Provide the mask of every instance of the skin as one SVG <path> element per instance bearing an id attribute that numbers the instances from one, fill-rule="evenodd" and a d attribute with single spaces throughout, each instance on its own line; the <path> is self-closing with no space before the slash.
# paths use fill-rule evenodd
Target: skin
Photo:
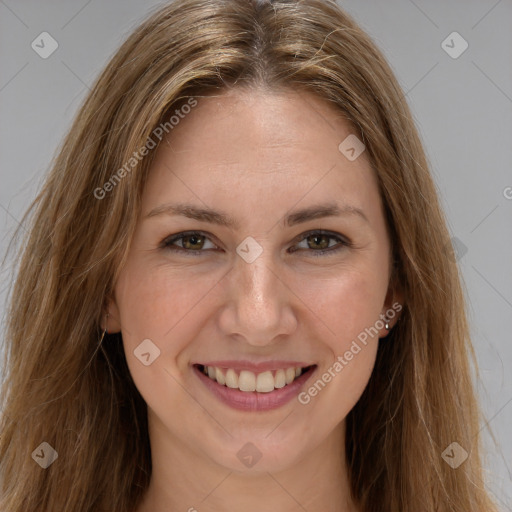
<path id="1" fill-rule="evenodd" d="M 318 364 L 312 384 L 344 354 L 361 332 L 373 325 L 402 295 L 390 287 L 390 243 L 377 182 L 365 153 L 350 162 L 337 147 L 354 129 L 332 106 L 309 92 L 274 92 L 237 89 L 203 99 L 172 131 L 166 142 L 158 147 L 143 196 L 142 213 L 124 266 L 109 305 L 108 331 L 121 332 L 128 364 L 136 386 L 147 403 L 153 470 L 150 486 L 137 512 L 242 510 L 247 511 L 358 511 L 350 497 L 344 449 L 345 419 L 365 389 L 373 369 L 378 343 L 390 332 L 384 328 L 305 406 L 296 399 L 273 411 L 238 411 L 216 399 L 192 371 L 192 362 L 220 359 L 295 360 Z M 169 214 L 146 216 L 160 204 L 179 201 L 226 212 L 240 224 L 237 229 Z M 320 218 L 290 227 L 282 219 L 293 210 L 332 201 L 361 208 L 368 221 L 354 215 Z M 204 252 L 192 256 L 161 247 L 162 239 L 187 230 L 202 230 L 204 237 L 177 240 L 173 247 Z M 249 235 L 261 245 L 263 253 L 250 265 L 235 252 L 238 245 Z M 148 337 L 160 349 L 160 356 L 146 367 L 133 354 L 137 346 Z M 244 467 L 236 453 L 250 441 L 263 456 L 252 468 Z M 300 238 L 309 231 L 322 229 L 351 241 L 351 246 L 340 246 L 337 238 Z M 314 257 L 326 244 L 342 250 Z"/>

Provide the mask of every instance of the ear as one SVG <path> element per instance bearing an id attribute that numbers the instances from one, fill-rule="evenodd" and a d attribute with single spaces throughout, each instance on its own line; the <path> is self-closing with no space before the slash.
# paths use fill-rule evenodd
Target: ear
<path id="1" fill-rule="evenodd" d="M 383 338 L 386 337 L 396 324 L 398 321 L 404 306 L 404 293 L 402 288 L 396 281 L 390 283 L 381 313 L 380 317 L 384 325 L 379 333 L 379 338 Z M 384 328 L 387 321 L 389 329 Z"/>
<path id="2" fill-rule="evenodd" d="M 115 300 L 112 296 L 107 299 L 107 304 L 106 311 L 103 315 L 102 322 L 101 321 L 102 329 L 107 329 L 107 333 L 116 333 L 121 331 L 121 326 L 119 309 Z"/>

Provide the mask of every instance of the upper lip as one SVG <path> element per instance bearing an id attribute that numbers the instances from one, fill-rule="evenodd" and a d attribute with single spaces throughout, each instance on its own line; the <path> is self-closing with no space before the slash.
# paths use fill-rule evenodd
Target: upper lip
<path id="1" fill-rule="evenodd" d="M 279 360 L 256 362 L 245 360 L 214 360 L 216 361 L 201 362 L 193 363 L 196 364 L 212 367 L 227 368 L 231 368 L 235 370 L 246 370 L 255 373 L 260 373 L 265 371 L 269 371 L 289 368 L 292 367 L 299 367 L 304 368 L 312 365 L 315 363 L 307 363 L 294 360 Z"/>

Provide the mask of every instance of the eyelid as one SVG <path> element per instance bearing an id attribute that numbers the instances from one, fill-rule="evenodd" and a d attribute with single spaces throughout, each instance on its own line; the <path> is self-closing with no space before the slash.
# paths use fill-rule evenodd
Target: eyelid
<path id="1" fill-rule="evenodd" d="M 306 249 L 306 251 L 319 256 L 328 253 L 334 253 L 346 247 L 353 247 L 352 242 L 345 236 L 341 234 L 326 230 L 318 229 L 313 229 L 300 234 L 291 243 L 295 245 L 301 242 L 310 236 L 316 235 L 325 236 L 338 240 L 338 244 L 330 248 L 318 250 Z M 186 237 L 195 235 L 207 238 L 215 245 L 217 245 L 212 239 L 216 238 L 207 232 L 198 230 L 190 230 L 177 233 L 164 238 L 158 248 L 169 250 L 173 252 L 184 253 L 191 255 L 207 252 L 212 249 L 189 250 L 180 247 L 172 246 L 172 243 Z M 297 249 L 300 251 L 305 249 Z"/>

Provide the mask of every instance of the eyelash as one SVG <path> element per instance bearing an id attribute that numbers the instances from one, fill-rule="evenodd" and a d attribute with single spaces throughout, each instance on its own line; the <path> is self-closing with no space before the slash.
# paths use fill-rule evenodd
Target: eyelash
<path id="1" fill-rule="evenodd" d="M 308 238 L 315 235 L 320 236 L 326 236 L 329 238 L 338 240 L 339 245 L 330 248 L 319 250 L 310 249 L 315 258 L 328 253 L 334 254 L 346 247 L 352 247 L 352 243 L 336 234 L 328 231 L 320 230 L 315 230 L 304 233 L 296 243 L 299 243 Z M 190 250 L 172 245 L 173 243 L 186 237 L 190 237 L 195 236 L 204 237 L 209 239 L 208 234 L 200 231 L 188 231 L 176 234 L 166 238 L 161 242 L 159 247 L 173 252 L 180 253 L 192 256 L 206 252 L 206 250 Z"/>

